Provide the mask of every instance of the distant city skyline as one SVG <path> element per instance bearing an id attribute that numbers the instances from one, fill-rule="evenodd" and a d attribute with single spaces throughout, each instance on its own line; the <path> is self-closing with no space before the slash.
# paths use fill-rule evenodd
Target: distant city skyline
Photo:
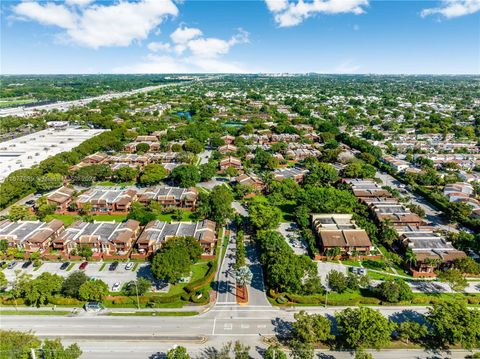
<path id="1" fill-rule="evenodd" d="M 316 0 L 301 2 L 285 0 L 245 1 L 208 1 L 134 0 L 114 1 L 68 0 L 64 1 L 7 1 L 1 3 L 1 74 L 114 73 L 284 73 L 397 74 L 480 74 L 480 0 L 398 1 L 338 0 Z"/>

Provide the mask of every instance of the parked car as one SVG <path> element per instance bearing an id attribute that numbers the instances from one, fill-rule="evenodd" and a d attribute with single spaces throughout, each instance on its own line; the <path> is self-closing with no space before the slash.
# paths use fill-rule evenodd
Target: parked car
<path id="1" fill-rule="evenodd" d="M 14 262 L 10 262 L 7 267 L 9 269 L 10 269 L 14 268 L 17 264 L 17 262 L 13 261 Z"/>
<path id="2" fill-rule="evenodd" d="M 6 262 L 5 261 L 1 261 L 0 264 L 0 268 L 4 268 L 2 267 L 5 266 Z"/>
<path id="3" fill-rule="evenodd" d="M 113 292 L 116 292 L 120 290 L 120 284 L 121 283 L 117 282 L 113 284 L 112 289 Z"/>
<path id="4" fill-rule="evenodd" d="M 69 267 L 70 263 L 71 262 L 65 262 L 60 266 L 60 270 L 65 270 Z"/>
<path id="5" fill-rule="evenodd" d="M 28 200 L 30 201 L 26 201 L 25 204 L 28 206 L 32 206 L 36 203 L 35 202 L 34 200 Z"/>
<path id="6" fill-rule="evenodd" d="M 128 262 L 125 266 L 125 270 L 131 270 L 133 267 L 133 262 Z"/>
<path id="7" fill-rule="evenodd" d="M 88 262 L 84 261 L 86 262 L 81 263 L 79 267 L 80 270 L 85 270 L 88 265 Z"/>
<path id="8" fill-rule="evenodd" d="M 22 268 L 25 269 L 29 267 L 32 263 L 32 261 L 27 261 L 23 263 Z"/>
<path id="9" fill-rule="evenodd" d="M 109 270 L 111 271 L 115 271 L 117 268 L 119 263 L 116 261 L 110 264 L 112 265 L 109 266 Z"/>

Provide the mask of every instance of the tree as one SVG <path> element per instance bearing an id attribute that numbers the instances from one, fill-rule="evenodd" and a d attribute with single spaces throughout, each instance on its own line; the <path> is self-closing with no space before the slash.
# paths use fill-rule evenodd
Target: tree
<path id="1" fill-rule="evenodd" d="M 139 278 L 135 281 L 131 281 L 126 284 L 124 289 L 123 291 L 125 295 L 130 296 L 134 296 L 138 294 L 140 296 L 145 294 L 150 289 L 152 285 L 151 281 L 145 278 L 141 277 L 142 278 Z"/>
<path id="2" fill-rule="evenodd" d="M 467 281 L 462 274 L 462 272 L 456 269 L 448 269 L 450 270 L 443 271 L 438 274 L 439 279 L 448 283 L 452 290 L 457 291 L 462 291 L 468 286 L 468 282 Z"/>
<path id="3" fill-rule="evenodd" d="M 38 306 L 43 304 L 47 304 L 54 295 L 60 293 L 62 286 L 63 281 L 63 277 L 55 274 L 44 272 L 39 276 L 32 280 L 25 282 L 22 287 L 22 295 L 27 303 Z"/>
<path id="4" fill-rule="evenodd" d="M 1 240 L 0 241 L 0 252 L 5 253 L 7 250 L 9 246 L 8 244 L 8 240 L 4 239 L 3 239 Z"/>
<path id="5" fill-rule="evenodd" d="M 88 281 L 81 285 L 79 289 L 79 295 L 80 299 L 88 301 L 103 301 L 104 297 L 108 295 L 109 289 L 107 284 L 101 280 L 96 280 L 94 281 Z"/>
<path id="6" fill-rule="evenodd" d="M 82 354 L 80 347 L 75 343 L 65 348 L 62 344 L 59 338 L 53 340 L 45 339 L 42 348 L 43 359 L 75 359 L 79 358 Z"/>
<path id="7" fill-rule="evenodd" d="M 250 284 L 253 277 L 253 275 L 250 269 L 246 266 L 241 266 L 243 267 L 238 268 L 235 273 L 236 280 L 239 286 L 241 287 L 245 287 L 245 286 Z"/>
<path id="8" fill-rule="evenodd" d="M 150 149 L 150 145 L 147 143 L 139 143 L 138 145 L 137 143 L 135 150 L 137 154 L 142 154 L 149 151 Z"/>
<path id="9" fill-rule="evenodd" d="M 389 279 L 391 280 L 386 280 L 381 283 L 375 288 L 377 292 L 381 299 L 391 303 L 395 303 L 412 299 L 413 295 L 412 291 L 410 287 L 404 280 L 398 279 Z"/>
<path id="10" fill-rule="evenodd" d="M 131 205 L 129 214 L 127 216 L 128 219 L 133 219 L 138 221 L 142 224 L 140 225 L 145 225 L 150 222 L 156 219 L 157 218 L 156 214 L 151 211 L 142 204 L 138 202 L 135 202 Z"/>
<path id="11" fill-rule="evenodd" d="M 308 314 L 303 310 L 298 313 L 294 314 L 295 321 L 292 325 L 294 338 L 303 343 L 309 343 L 311 344 L 321 342 L 325 343 L 335 337 L 331 334 L 331 324 L 329 319 L 320 314 Z"/>
<path id="12" fill-rule="evenodd" d="M 468 349 L 480 347 L 480 311 L 477 309 L 469 309 L 466 303 L 458 301 L 446 301 L 444 302 L 434 303 L 426 315 L 427 322 L 431 325 L 433 337 L 443 345 L 448 344 L 452 345 L 459 344 Z"/>
<path id="13" fill-rule="evenodd" d="M 171 177 L 175 184 L 181 187 L 185 187 L 186 188 L 195 186 L 201 179 L 200 174 L 198 167 L 191 165 L 181 165 L 174 168 L 171 174 Z"/>
<path id="14" fill-rule="evenodd" d="M 458 258 L 454 260 L 453 265 L 454 267 L 463 273 L 472 274 L 479 274 L 480 272 L 480 263 L 476 262 L 473 258 L 469 257 L 461 257 L 463 258 Z"/>
<path id="15" fill-rule="evenodd" d="M 334 291 L 338 293 L 343 293 L 348 287 L 347 278 L 342 272 L 334 270 L 331 270 L 328 275 L 327 278 L 329 287 Z"/>
<path id="16" fill-rule="evenodd" d="M 93 254 L 93 249 L 85 245 L 81 245 L 77 252 L 77 253 L 79 256 L 84 258 L 87 259 L 91 258 Z"/>
<path id="17" fill-rule="evenodd" d="M 9 211 L 8 218 L 10 221 L 29 220 L 34 219 L 35 217 L 30 211 L 29 207 L 25 206 L 18 205 L 15 205 L 11 206 Z"/>
<path id="18" fill-rule="evenodd" d="M 82 271 L 77 271 L 70 274 L 63 282 L 61 292 L 66 296 L 74 298 L 79 298 L 79 289 L 81 285 L 88 281 L 87 275 Z"/>
<path id="19" fill-rule="evenodd" d="M 355 351 L 355 358 L 353 359 L 374 359 L 372 355 L 373 354 L 367 353 L 361 349 Z"/>
<path id="20" fill-rule="evenodd" d="M 318 185 L 331 184 L 337 181 L 339 177 L 338 176 L 337 171 L 333 165 L 326 163 L 319 163 L 311 167 L 309 172 L 305 179 L 305 184 Z"/>
<path id="21" fill-rule="evenodd" d="M 162 248 L 154 255 L 151 268 L 152 272 L 156 278 L 168 280 L 171 283 L 177 283 L 182 277 L 187 276 L 190 272 L 190 266 L 198 260 L 202 252 L 201 246 L 195 238 L 191 237 L 177 237 L 168 240 Z"/>
<path id="22" fill-rule="evenodd" d="M 201 153 L 204 149 L 204 147 L 202 143 L 196 139 L 192 138 L 190 138 L 185 142 L 184 146 L 183 146 L 186 151 L 191 152 L 195 154 L 197 154 Z"/>
<path id="23" fill-rule="evenodd" d="M 201 216 L 215 221 L 220 226 L 225 224 L 233 215 L 233 210 L 231 206 L 233 199 L 233 194 L 226 186 L 217 186 L 208 194 L 200 193 L 199 201 L 196 212 Z"/>
<path id="24" fill-rule="evenodd" d="M 313 359 L 314 357 L 314 350 L 313 346 L 309 343 L 304 343 L 300 341 L 296 340 L 292 340 L 289 344 L 291 348 L 291 354 L 293 359 Z"/>
<path id="25" fill-rule="evenodd" d="M 216 162 L 210 162 L 206 163 L 199 166 L 199 169 L 201 181 L 207 181 L 212 179 L 217 173 L 217 166 L 218 166 Z"/>
<path id="26" fill-rule="evenodd" d="M 175 346 L 174 348 L 170 349 L 167 353 L 166 358 L 169 359 L 189 359 L 192 358 L 188 355 L 187 350 L 185 347 L 181 346 Z"/>
<path id="27" fill-rule="evenodd" d="M 0 271 L 0 292 L 5 290 L 5 289 L 8 285 L 8 280 L 7 280 L 4 272 L 2 271 Z"/>
<path id="28" fill-rule="evenodd" d="M 63 183 L 63 177 L 61 174 L 57 173 L 48 173 L 36 179 L 36 186 L 37 190 L 44 192 L 47 191 L 57 188 L 61 187 Z"/>
<path id="29" fill-rule="evenodd" d="M 31 332 L 24 332 L 14 331 L 0 330 L 0 357 L 5 359 L 9 358 L 22 359 L 30 359 L 31 349 L 36 349 L 40 348 L 41 343 L 39 339 Z"/>
<path id="30" fill-rule="evenodd" d="M 397 334 L 400 339 L 408 344 L 410 341 L 415 342 L 419 342 L 425 338 L 428 332 L 428 328 L 423 324 L 421 324 L 415 321 L 404 321 L 399 324 L 396 330 Z"/>
<path id="31" fill-rule="evenodd" d="M 150 164 L 146 165 L 141 176 L 140 175 L 139 182 L 143 185 L 151 185 L 159 183 L 165 178 L 167 177 L 168 173 L 168 172 L 162 165 L 158 164 Z"/>
<path id="32" fill-rule="evenodd" d="M 277 228 L 280 222 L 281 218 L 281 212 L 278 208 L 267 203 L 257 202 L 251 203 L 248 209 L 251 223 L 258 229 L 264 230 L 267 229 L 273 229 Z"/>
<path id="33" fill-rule="evenodd" d="M 237 359 L 249 359 L 249 354 L 250 346 L 244 345 L 239 341 L 237 340 L 234 344 L 234 349 L 233 347 L 234 354 L 234 358 Z"/>
<path id="34" fill-rule="evenodd" d="M 127 182 L 132 181 L 136 178 L 138 174 L 137 170 L 131 167 L 127 166 L 126 166 L 118 169 L 119 170 L 114 171 L 114 176 L 117 181 L 122 182 Z"/>
<path id="35" fill-rule="evenodd" d="M 386 318 L 377 310 L 366 307 L 348 308 L 340 312 L 335 315 L 338 327 L 339 335 L 348 347 L 353 349 L 362 348 L 380 348 L 389 345 L 394 325 L 390 320 Z"/>
<path id="36" fill-rule="evenodd" d="M 264 354 L 264 359 L 287 359 L 287 356 L 284 351 L 282 351 L 279 345 L 275 344 L 274 345 L 270 345 L 267 349 Z"/>

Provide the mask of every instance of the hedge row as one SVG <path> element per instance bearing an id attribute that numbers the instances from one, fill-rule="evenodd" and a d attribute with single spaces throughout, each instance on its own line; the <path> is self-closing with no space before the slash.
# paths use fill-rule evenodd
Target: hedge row
<path id="1" fill-rule="evenodd" d="M 190 283 L 185 286 L 184 289 L 187 293 L 191 293 L 196 291 L 201 288 L 211 283 L 215 276 L 217 267 L 217 262 L 216 260 L 212 262 L 208 262 L 209 268 L 205 276 Z"/>

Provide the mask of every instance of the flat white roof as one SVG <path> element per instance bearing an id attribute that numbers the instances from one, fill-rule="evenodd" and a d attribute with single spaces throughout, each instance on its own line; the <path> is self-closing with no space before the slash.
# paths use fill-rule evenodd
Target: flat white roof
<path id="1" fill-rule="evenodd" d="M 69 127 L 62 129 L 55 129 L 51 128 L 3 142 L 0 142 L 0 182 L 4 180 L 9 174 L 19 169 L 29 168 L 52 156 L 62 152 L 68 151 L 77 146 L 86 140 L 95 136 L 106 130 L 100 129 L 84 129 L 76 127 Z"/>

